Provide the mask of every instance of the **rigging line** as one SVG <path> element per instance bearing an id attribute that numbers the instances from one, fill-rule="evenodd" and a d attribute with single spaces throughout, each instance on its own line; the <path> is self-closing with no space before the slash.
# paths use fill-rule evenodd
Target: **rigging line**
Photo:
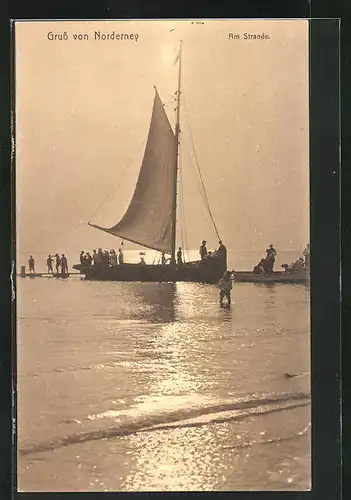
<path id="1" fill-rule="evenodd" d="M 193 137 L 191 130 L 188 113 L 187 108 L 186 101 L 184 93 L 184 89 L 182 87 L 182 95 L 183 99 L 184 107 L 188 125 L 190 138 L 192 143 L 194 154 L 194 156 L 197 168 L 204 194 L 208 211 L 210 217 L 216 232 L 217 236 L 219 240 L 221 239 L 215 222 L 212 213 L 209 203 L 203 180 L 197 157 L 195 145 Z"/>
<path id="2" fill-rule="evenodd" d="M 136 156 L 132 156 L 127 163 L 125 167 L 115 183 L 113 184 L 112 188 L 108 191 L 106 195 L 102 201 L 97 207 L 93 214 L 89 220 L 90 223 L 112 193 L 113 192 L 117 189 L 121 183 L 124 175 L 130 166 L 133 161 L 135 157 Z M 145 138 L 143 138 L 140 142 L 138 148 L 138 152 L 142 144 L 145 144 Z"/>

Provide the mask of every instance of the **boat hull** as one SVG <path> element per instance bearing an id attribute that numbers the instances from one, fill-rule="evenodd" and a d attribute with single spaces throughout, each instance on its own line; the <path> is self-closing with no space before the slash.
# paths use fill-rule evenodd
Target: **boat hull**
<path id="1" fill-rule="evenodd" d="M 225 263 L 217 261 L 210 262 L 196 261 L 177 266 L 165 265 L 154 265 L 124 264 L 113 267 L 109 266 L 83 266 L 79 264 L 73 266 L 74 269 L 79 270 L 81 274 L 84 274 L 86 279 L 92 280 L 111 281 L 157 282 L 178 282 L 176 281 L 207 283 L 211 284 L 216 283 L 220 280 L 226 270 Z"/>
<path id="2" fill-rule="evenodd" d="M 238 282 L 270 283 L 309 283 L 309 274 L 308 270 L 301 270 L 303 271 L 292 272 L 280 271 L 276 271 L 272 273 L 268 274 L 255 274 L 251 272 L 241 271 L 235 272 L 235 281 Z"/>

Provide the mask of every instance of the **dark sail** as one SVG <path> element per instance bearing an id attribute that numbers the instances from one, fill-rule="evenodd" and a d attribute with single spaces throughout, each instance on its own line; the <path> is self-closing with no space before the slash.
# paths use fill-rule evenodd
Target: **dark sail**
<path id="1" fill-rule="evenodd" d="M 172 215 L 175 209 L 174 204 L 175 197 L 174 192 L 176 188 L 175 183 L 177 152 L 175 136 L 168 119 L 156 88 L 149 133 L 140 172 L 132 199 L 125 214 L 117 224 L 110 228 L 104 228 L 91 223 L 91 225 L 97 228 L 130 241 L 155 250 L 171 253 L 173 243 L 172 220 Z"/>

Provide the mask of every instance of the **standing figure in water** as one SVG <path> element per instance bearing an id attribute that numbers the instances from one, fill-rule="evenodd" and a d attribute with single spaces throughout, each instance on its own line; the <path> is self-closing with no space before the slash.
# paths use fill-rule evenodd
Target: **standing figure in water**
<path id="1" fill-rule="evenodd" d="M 220 292 L 219 296 L 221 308 L 223 305 L 223 301 L 224 297 L 226 297 L 228 305 L 228 307 L 231 303 L 231 293 L 232 287 L 231 272 L 227 270 L 222 278 L 219 282 L 219 288 Z"/>
<path id="2" fill-rule="evenodd" d="M 54 274 L 53 267 L 53 260 L 51 256 L 52 255 L 48 255 L 47 262 L 48 273 Z"/>
<path id="3" fill-rule="evenodd" d="M 35 263 L 34 259 L 32 255 L 30 255 L 30 257 L 28 261 L 29 267 L 29 272 L 35 274 Z"/>

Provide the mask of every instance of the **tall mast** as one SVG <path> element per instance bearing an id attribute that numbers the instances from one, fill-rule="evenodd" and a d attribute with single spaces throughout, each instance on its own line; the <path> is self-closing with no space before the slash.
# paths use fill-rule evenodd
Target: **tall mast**
<path id="1" fill-rule="evenodd" d="M 177 212 L 177 194 L 178 172 L 179 150 L 179 145 L 180 123 L 179 124 L 180 116 L 180 106 L 181 84 L 181 68 L 182 46 L 182 41 L 180 41 L 180 47 L 178 57 L 179 62 L 178 79 L 178 86 L 176 96 L 177 96 L 176 103 L 176 115 L 175 134 L 176 148 L 175 171 L 174 181 L 175 183 L 174 190 L 172 222 L 172 249 L 171 262 L 175 263 L 176 249 L 176 234 Z"/>

